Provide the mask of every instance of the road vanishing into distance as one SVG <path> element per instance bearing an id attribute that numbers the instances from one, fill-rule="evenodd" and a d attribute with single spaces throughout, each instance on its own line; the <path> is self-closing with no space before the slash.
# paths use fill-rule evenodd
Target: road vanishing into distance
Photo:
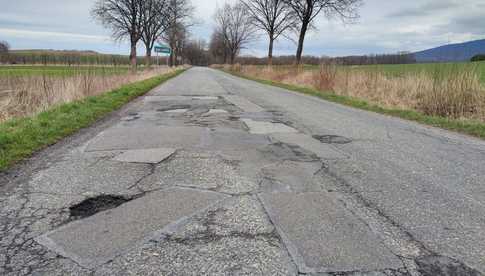
<path id="1" fill-rule="evenodd" d="M 398 119 L 342 106 L 278 88 L 267 86 L 207 68 L 192 68 L 87 129 L 37 154 L 30 160 L 0 177 L 0 275 L 7 275 L 388 275 L 484 275 L 485 269 L 485 142 L 480 140 Z"/>

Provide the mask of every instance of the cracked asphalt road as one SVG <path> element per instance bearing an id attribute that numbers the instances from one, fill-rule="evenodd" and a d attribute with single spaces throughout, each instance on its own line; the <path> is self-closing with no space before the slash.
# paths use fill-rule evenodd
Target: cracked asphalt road
<path id="1" fill-rule="evenodd" d="M 485 142 L 468 137 L 398 119 L 349 108 L 277 88 L 266 86 L 206 68 L 193 68 L 142 97 L 93 126 L 37 154 L 32 158 L 0 176 L 0 275 L 7 275 L 401 275 L 484 275 L 485 265 Z"/>

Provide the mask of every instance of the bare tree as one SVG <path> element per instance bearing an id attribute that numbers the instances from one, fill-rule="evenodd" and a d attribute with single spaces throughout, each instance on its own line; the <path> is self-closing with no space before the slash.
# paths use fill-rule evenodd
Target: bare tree
<path id="1" fill-rule="evenodd" d="M 226 4 L 216 12 L 215 18 L 218 25 L 218 29 L 217 31 L 223 34 L 224 40 L 230 55 L 230 63 L 234 64 L 235 59 L 243 47 L 248 43 L 255 38 L 254 29 L 254 25 L 252 24 L 250 15 L 245 5 L 241 3 L 237 3 L 233 5 Z"/>
<path id="2" fill-rule="evenodd" d="M 242 2 L 249 12 L 252 24 L 257 28 L 267 33 L 269 39 L 268 60 L 268 64 L 271 66 L 272 62 L 274 41 L 286 32 L 296 28 L 298 21 L 295 12 L 282 0 L 242 0 Z"/>
<path id="3" fill-rule="evenodd" d="M 209 51 L 214 60 L 215 63 L 227 63 L 228 58 L 230 54 L 227 45 L 224 35 L 219 29 L 217 29 L 213 32 L 209 45 Z"/>
<path id="4" fill-rule="evenodd" d="M 8 52 L 10 48 L 10 44 L 9 46 L 8 42 L 4 41 L 0 41 L 0 54 L 4 54 L 8 53 Z"/>
<path id="5" fill-rule="evenodd" d="M 0 64 L 3 63 L 8 63 L 9 61 L 9 57 L 8 53 L 10 49 L 10 45 L 5 41 L 0 41 Z"/>
<path id="6" fill-rule="evenodd" d="M 143 22 L 141 39 L 145 46 L 146 52 L 146 62 L 147 66 L 151 66 L 151 56 L 153 48 L 156 42 L 160 39 L 162 35 L 167 29 L 169 25 L 169 9 L 168 0 L 144 0 L 144 7 L 142 11 Z"/>
<path id="7" fill-rule="evenodd" d="M 209 63 L 209 58 L 207 50 L 206 51 L 207 46 L 205 41 L 203 40 L 189 40 L 185 46 L 183 50 L 183 55 L 185 59 L 189 64 L 194 65 L 208 65 Z"/>
<path id="8" fill-rule="evenodd" d="M 292 8 L 300 22 L 300 29 L 297 52 L 296 55 L 296 63 L 300 64 L 303 51 L 304 40 L 307 32 L 316 17 L 322 12 L 328 17 L 336 16 L 345 21 L 352 20 L 358 18 L 358 9 L 363 0 L 284 0 L 286 4 Z"/>
<path id="9" fill-rule="evenodd" d="M 137 61 L 137 42 L 141 39 L 143 31 L 143 19 L 142 12 L 144 8 L 144 0 L 97 0 L 96 4 L 92 11 L 92 14 L 95 19 L 99 21 L 106 27 L 111 29 L 113 38 L 119 41 L 127 38 L 129 39 L 131 48 L 130 53 L 130 59 L 133 69 L 136 69 Z"/>
<path id="10" fill-rule="evenodd" d="M 180 55 L 184 42 L 186 38 L 189 27 L 193 25 L 193 18 L 194 8 L 190 0 L 168 0 L 168 22 L 167 29 L 164 35 L 164 40 L 168 42 L 169 45 L 172 50 L 170 57 L 170 65 L 172 66 L 177 64 L 177 60 Z"/>

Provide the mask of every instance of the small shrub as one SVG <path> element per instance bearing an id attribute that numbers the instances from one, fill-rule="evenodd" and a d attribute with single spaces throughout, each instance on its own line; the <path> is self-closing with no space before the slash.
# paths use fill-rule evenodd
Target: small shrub
<path id="1" fill-rule="evenodd" d="M 436 115 L 455 119 L 460 118 L 472 118 L 481 113 L 483 106 L 484 95 L 480 84 L 478 75 L 474 69 L 459 70 L 457 67 L 455 69 L 445 73 L 439 70 L 434 73 L 432 79 L 432 84 L 431 89 L 420 91 L 420 94 L 417 105 L 417 109 L 427 115 Z"/>
<path id="2" fill-rule="evenodd" d="M 242 68 L 242 65 L 238 63 L 235 63 L 237 64 L 233 64 L 231 67 L 231 70 L 235 72 L 241 72 Z"/>
<path id="3" fill-rule="evenodd" d="M 476 55 L 473 57 L 471 59 L 472 62 L 485 61 L 485 54 L 478 54 L 480 55 Z"/>
<path id="4" fill-rule="evenodd" d="M 316 84 L 315 84 L 318 89 L 322 91 L 333 91 L 336 83 L 337 73 L 337 66 L 334 64 L 322 64 L 318 72 L 315 72 L 316 76 Z"/>

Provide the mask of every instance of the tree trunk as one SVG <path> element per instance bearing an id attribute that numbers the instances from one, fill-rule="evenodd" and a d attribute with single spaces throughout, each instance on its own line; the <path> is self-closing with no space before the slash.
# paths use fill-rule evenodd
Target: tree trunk
<path id="1" fill-rule="evenodd" d="M 272 66 L 273 62 L 273 51 L 274 39 L 272 35 L 270 35 L 269 43 L 268 58 L 268 65 L 271 66 Z"/>
<path id="2" fill-rule="evenodd" d="M 173 62 L 174 66 L 178 66 L 178 55 L 179 57 L 178 53 L 178 50 L 176 49 L 175 48 L 173 57 L 174 61 Z"/>
<path id="3" fill-rule="evenodd" d="M 131 44 L 130 59 L 131 67 L 133 68 L 131 68 L 133 72 L 136 72 L 137 64 L 137 54 L 136 41 L 135 43 L 132 39 Z"/>
<path id="4" fill-rule="evenodd" d="M 296 65 L 298 65 L 302 62 L 301 61 L 303 50 L 305 36 L 308 28 L 308 22 L 303 22 L 302 25 L 300 32 L 299 38 L 297 51 L 296 56 Z"/>
<path id="5" fill-rule="evenodd" d="M 146 50 L 146 66 L 149 67 L 151 66 L 151 61 L 152 49 L 149 48 L 151 47 L 147 47 Z"/>
<path id="6" fill-rule="evenodd" d="M 235 60 L 236 56 L 236 52 L 231 51 L 230 58 L 230 64 L 233 65 L 234 65 Z"/>
<path id="7" fill-rule="evenodd" d="M 169 66 L 172 67 L 174 66 L 174 54 L 173 47 L 169 57 Z"/>

